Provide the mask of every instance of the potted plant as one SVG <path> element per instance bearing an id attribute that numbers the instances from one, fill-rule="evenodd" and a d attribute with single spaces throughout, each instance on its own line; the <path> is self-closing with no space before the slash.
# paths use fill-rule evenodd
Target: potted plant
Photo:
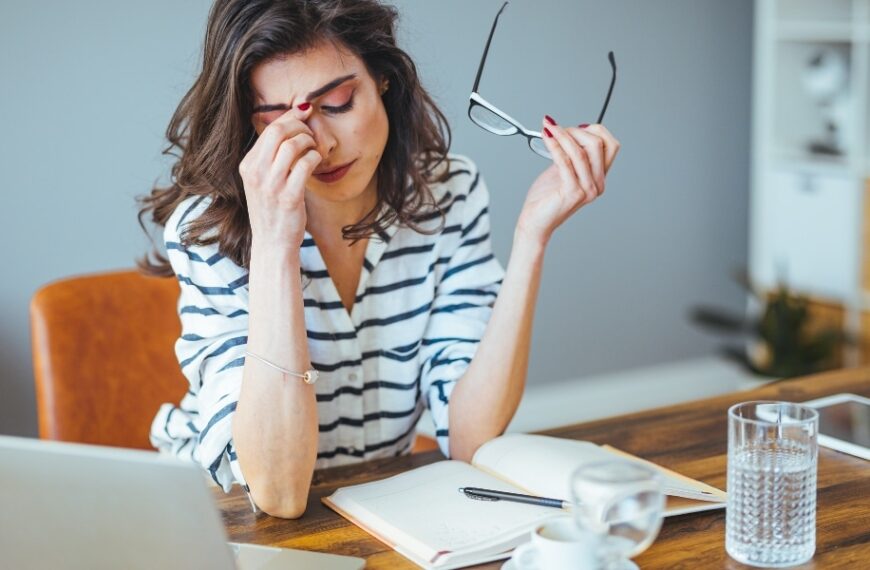
<path id="1" fill-rule="evenodd" d="M 723 347 L 721 351 L 724 355 L 736 361 L 753 374 L 768 378 L 782 379 L 810 374 L 838 367 L 842 348 L 854 342 L 845 331 L 834 327 L 813 326 L 806 296 L 795 294 L 782 282 L 772 291 L 763 291 L 753 286 L 746 271 L 735 272 L 735 278 L 757 301 L 761 308 L 756 315 L 737 315 L 725 309 L 702 306 L 694 307 L 691 311 L 691 320 L 702 328 L 736 338 L 743 342 L 739 344 L 731 342 Z"/>

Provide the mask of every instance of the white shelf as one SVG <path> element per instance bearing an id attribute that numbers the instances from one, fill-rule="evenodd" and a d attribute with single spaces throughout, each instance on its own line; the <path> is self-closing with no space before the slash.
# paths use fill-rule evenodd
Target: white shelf
<path id="1" fill-rule="evenodd" d="M 781 0 L 773 5 L 770 14 L 776 21 L 785 22 L 794 22 L 847 23 L 854 18 L 860 6 L 856 4 L 867 0 Z"/>
<path id="2" fill-rule="evenodd" d="M 800 168 L 804 168 L 810 170 L 818 170 L 822 173 L 845 173 L 849 172 L 851 167 L 849 159 L 845 156 L 841 156 L 817 154 L 812 154 L 806 151 L 794 149 L 788 149 L 779 147 L 772 150 L 769 154 L 771 161 L 778 166 L 782 166 Z"/>
<path id="3" fill-rule="evenodd" d="M 756 0 L 755 17 L 752 170 L 750 201 L 750 269 L 753 279 L 765 285 L 775 284 L 778 264 L 787 266 L 787 286 L 816 299 L 842 305 L 846 311 L 846 329 L 855 334 L 861 329 L 861 311 L 870 311 L 870 288 L 865 291 L 861 280 L 870 252 L 864 251 L 865 225 L 866 178 L 870 178 L 870 0 Z M 850 118 L 844 121 L 844 156 L 813 154 L 808 150 L 808 142 L 824 138 L 828 118 L 804 87 L 807 61 L 822 48 L 839 49 L 849 64 Z"/>
<path id="4" fill-rule="evenodd" d="M 778 39 L 786 41 L 827 42 L 847 43 L 852 41 L 858 33 L 850 23 L 786 22 L 778 24 L 776 35 Z"/>
<path id="5" fill-rule="evenodd" d="M 847 42 L 818 42 L 796 41 L 792 42 L 777 42 L 770 52 L 772 57 L 766 74 L 770 80 L 763 96 L 767 98 L 769 111 L 760 119 L 770 126 L 770 138 L 757 149 L 763 152 L 766 147 L 772 147 L 777 153 L 791 159 L 808 159 L 815 162 L 848 166 L 848 159 L 841 156 L 812 155 L 808 148 L 809 142 L 825 138 L 826 118 L 823 109 L 805 88 L 805 76 L 808 63 L 824 49 L 833 50 L 845 58 L 851 70 L 854 46 Z M 771 43 L 772 37 L 765 40 Z"/>

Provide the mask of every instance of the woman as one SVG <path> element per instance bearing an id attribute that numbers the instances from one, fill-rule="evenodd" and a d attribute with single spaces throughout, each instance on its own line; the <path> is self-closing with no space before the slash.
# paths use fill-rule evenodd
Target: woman
<path id="1" fill-rule="evenodd" d="M 546 245 L 557 226 L 604 191 L 604 177 L 620 146 L 602 125 L 566 129 L 545 118 L 546 144 L 555 161 L 533 183 L 516 226 L 510 262 L 505 273 L 490 249 L 487 188 L 471 159 L 448 153 L 450 133 L 446 120 L 421 85 L 410 57 L 395 45 L 395 9 L 372 0 L 216 0 L 208 19 L 202 72 L 172 118 L 167 137 L 180 152 L 169 188 L 154 188 L 140 213 L 163 226 L 168 259 L 142 262 L 151 274 L 176 275 L 181 285 L 179 312 L 183 330 L 175 350 L 191 388 L 178 406 L 165 404 L 154 419 L 151 442 L 160 449 L 199 462 L 226 491 L 239 481 L 259 508 L 274 516 L 294 518 L 303 514 L 314 469 L 408 452 L 414 440 L 414 426 L 425 406 L 431 411 L 443 454 L 467 462 L 482 443 L 502 433 L 516 410 L 524 388 L 534 308 Z"/>

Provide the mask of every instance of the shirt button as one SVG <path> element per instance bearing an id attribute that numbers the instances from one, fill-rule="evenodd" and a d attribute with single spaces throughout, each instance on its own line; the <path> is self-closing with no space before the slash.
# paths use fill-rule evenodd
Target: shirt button
<path id="1" fill-rule="evenodd" d="M 356 382 L 358 379 L 358 375 L 354 373 L 351 373 L 348 378 L 350 382 Z"/>

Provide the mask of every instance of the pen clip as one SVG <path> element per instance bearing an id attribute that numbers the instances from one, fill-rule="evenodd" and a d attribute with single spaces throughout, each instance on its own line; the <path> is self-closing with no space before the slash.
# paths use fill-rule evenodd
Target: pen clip
<path id="1" fill-rule="evenodd" d="M 465 494 L 465 496 L 471 499 L 483 501 L 497 501 L 500 499 L 493 497 L 489 497 L 477 494 L 472 491 L 468 490 L 461 491 Z"/>

